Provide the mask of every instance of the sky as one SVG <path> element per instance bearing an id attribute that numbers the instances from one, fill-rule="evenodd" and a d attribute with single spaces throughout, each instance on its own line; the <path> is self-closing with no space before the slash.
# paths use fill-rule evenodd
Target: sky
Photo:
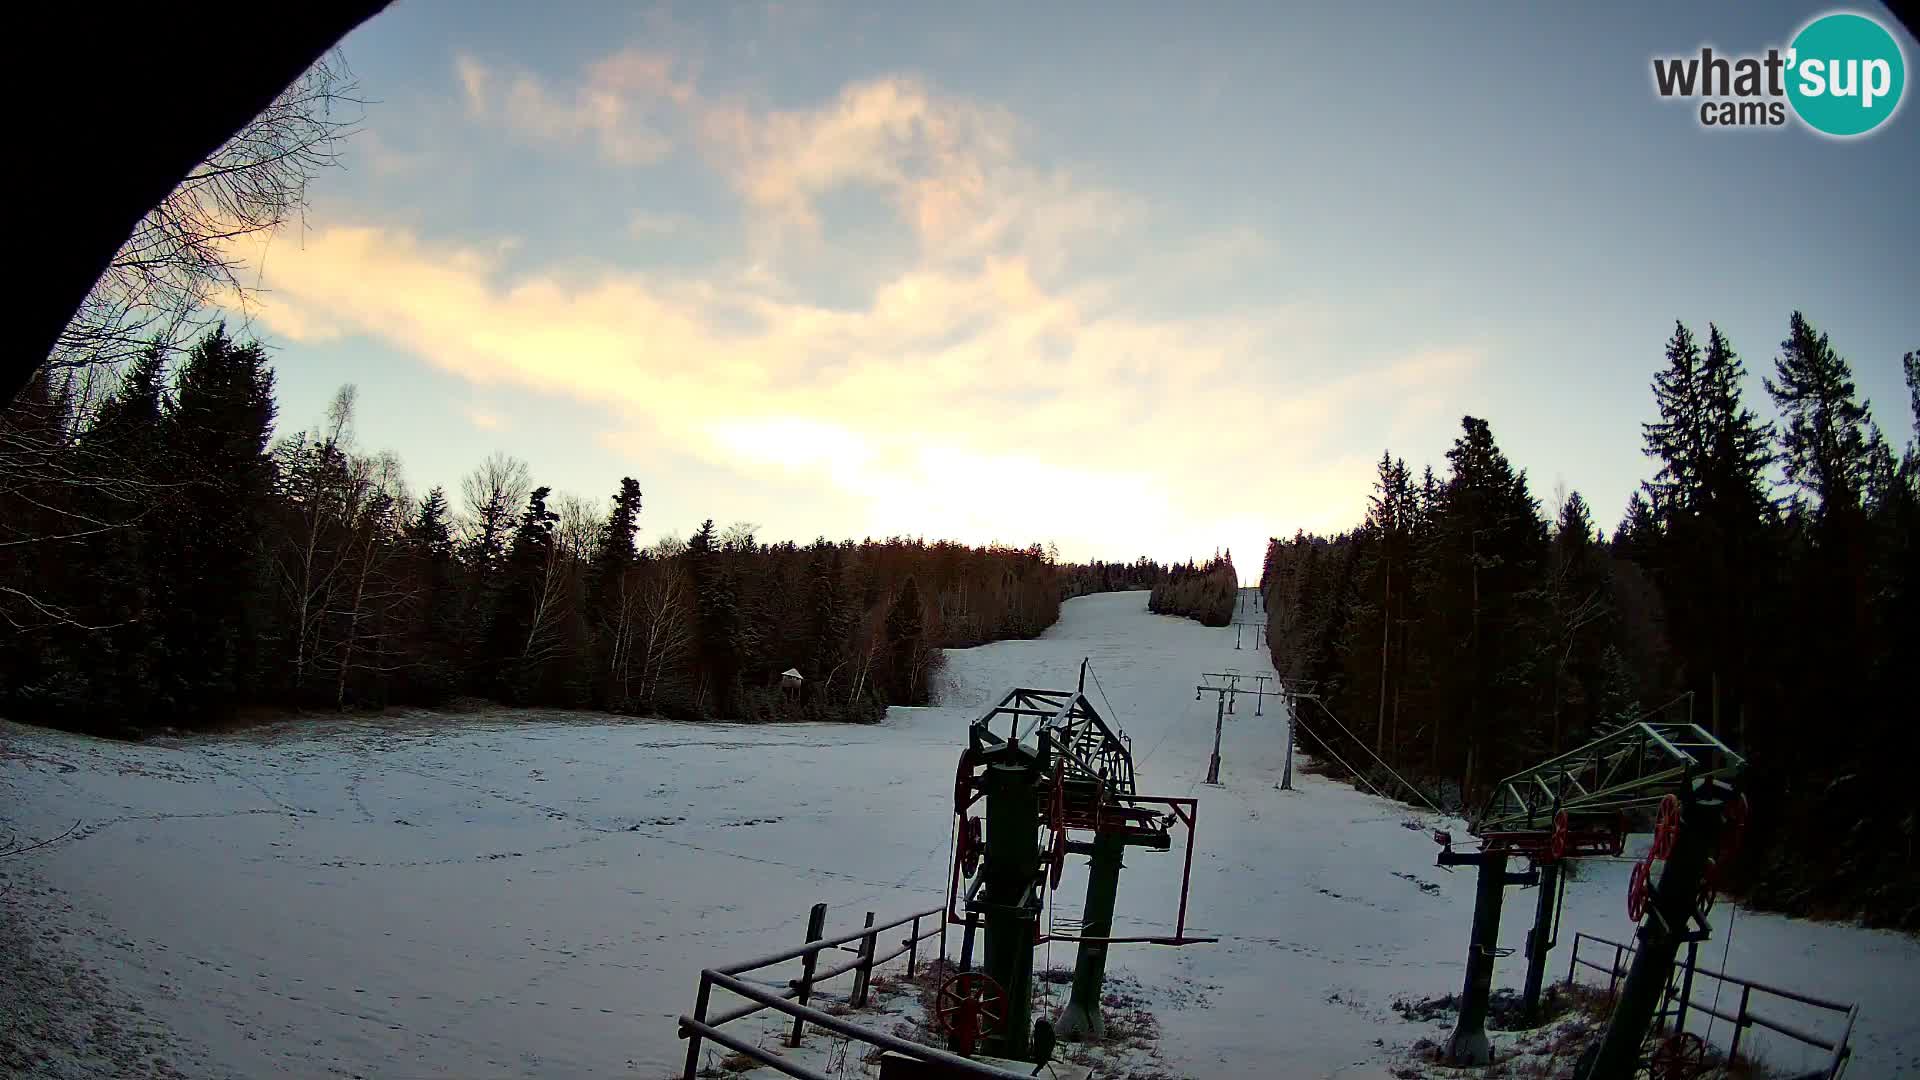
<path id="1" fill-rule="evenodd" d="M 1382 451 L 1439 469 L 1464 414 L 1484 417 L 1548 510 L 1560 489 L 1580 490 L 1608 528 L 1651 466 L 1640 450 L 1653 376 L 1675 321 L 1719 324 L 1750 367 L 1749 403 L 1772 416 L 1761 385 L 1796 308 L 1831 336 L 1894 442 L 1913 431 L 1898 360 L 1919 345 L 1920 115 L 1910 102 L 1872 135 L 1841 142 L 1800 127 L 1703 129 L 1693 105 L 1655 96 L 1652 57 L 1781 48 L 1822 7 L 1785 4 L 1453 5 L 1348 5 L 1290 13 L 1262 4 L 843 5 L 805 2 L 658 5 L 396 2 L 342 44 L 367 104 L 342 166 L 316 178 L 305 224 L 250 246 L 251 330 L 273 348 L 283 433 L 317 425 L 340 384 L 358 386 L 357 441 L 399 454 L 415 491 L 458 481 L 494 450 L 526 459 L 538 484 L 605 501 L 630 474 L 643 488 L 642 541 L 745 520 L 770 540 L 900 535 L 1057 546 L 1064 559 L 1203 558 L 1224 547 L 1252 582 L 1267 538 L 1356 525 Z M 1858 7 L 1894 30 L 1911 64 L 1920 48 L 1882 8 Z"/>

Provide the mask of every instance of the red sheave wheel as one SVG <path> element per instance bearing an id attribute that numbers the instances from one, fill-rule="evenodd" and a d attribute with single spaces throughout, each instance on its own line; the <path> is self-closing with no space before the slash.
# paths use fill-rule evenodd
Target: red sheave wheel
<path id="1" fill-rule="evenodd" d="M 981 1037 L 997 1033 L 1006 1015 L 1006 996 L 999 984 L 984 972 L 968 971 L 949 977 L 940 987 L 935 1004 L 935 1020 L 939 1027 L 951 1036 L 954 1050 L 964 1056 L 972 1056 Z"/>
<path id="2" fill-rule="evenodd" d="M 1656 1080 L 1690 1080 L 1703 1074 L 1706 1069 L 1706 1048 L 1704 1040 L 1698 1035 L 1688 1032 L 1682 1032 L 1663 1038 L 1655 1048 L 1649 1062 L 1652 1077 Z"/>
<path id="3" fill-rule="evenodd" d="M 1644 860 L 1636 863 L 1630 876 L 1627 898 L 1627 909 L 1630 917 L 1636 924 L 1643 918 L 1650 890 L 1650 861 Z"/>
<path id="4" fill-rule="evenodd" d="M 957 855 L 963 878 L 971 878 L 977 870 L 984 851 L 981 819 L 977 817 L 967 817 L 963 822 L 959 832 Z"/>
<path id="5" fill-rule="evenodd" d="M 970 747 L 960 755 L 955 786 L 955 814 L 964 816 L 971 803 L 972 795 L 972 770 L 974 762 L 972 748 Z"/>
<path id="6" fill-rule="evenodd" d="M 1655 823 L 1652 855 L 1654 859 L 1664 860 L 1670 857 L 1679 832 L 1682 814 L 1680 801 L 1676 795 L 1669 794 L 1660 803 Z"/>
<path id="7" fill-rule="evenodd" d="M 1569 843 L 1570 825 L 1568 815 L 1564 809 L 1556 814 L 1550 842 L 1550 852 L 1556 860 L 1565 857 Z"/>

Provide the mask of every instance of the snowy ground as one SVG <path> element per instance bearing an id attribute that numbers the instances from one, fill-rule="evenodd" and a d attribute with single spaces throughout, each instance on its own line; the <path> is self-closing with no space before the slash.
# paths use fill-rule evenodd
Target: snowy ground
<path id="1" fill-rule="evenodd" d="M 1391 1002 L 1458 991 L 1473 890 L 1471 876 L 1436 869 L 1428 817 L 1325 780 L 1301 776 L 1293 793 L 1274 790 L 1284 746 L 1277 710 L 1228 718 L 1222 787 L 1203 786 L 1214 708 L 1192 694 L 1202 671 L 1269 672 L 1262 652 L 1233 649 L 1233 632 L 1146 614 L 1140 592 L 1075 599 L 1045 637 L 953 653 L 943 707 L 893 711 L 883 726 L 699 726 L 527 712 L 304 722 L 237 736 L 124 745 L 0 727 L 0 815 L 23 838 L 79 830 L 65 842 L 3 862 L 12 896 L 37 917 L 91 930 L 63 942 L 206 1060 L 192 1075 L 507 1076 L 670 1075 L 683 1055 L 672 1018 L 690 1009 L 699 969 L 797 943 L 811 902 L 831 904 L 830 930 L 937 904 L 946 876 L 951 779 L 966 723 L 1006 686 L 1070 687 L 1084 655 L 1134 744 L 1143 792 L 1201 797 L 1189 930 L 1223 937 L 1218 945 L 1116 948 L 1113 964 L 1160 1004 L 1163 1060 L 1191 1076 L 1380 1077 L 1401 1064 L 1403 1047 L 1436 1028 L 1399 1019 Z M 1920 1072 L 1920 944 L 1908 937 L 1743 913 L 1734 921 L 1728 971 L 1863 1004 L 1854 1077 Z M 1178 852 L 1129 854 L 1116 934 L 1170 930 L 1181 867 Z M 1625 940 L 1624 864 L 1591 863 L 1568 891 L 1563 943 L 1550 970 L 1562 978 L 1573 929 Z M 1509 893 L 1503 943 L 1517 946 L 1531 913 L 1532 893 Z M 1760 1044 L 1771 1059 L 1792 1066 L 1801 1056 L 1780 1039 Z M 1519 954 L 1501 962 L 1499 985 L 1519 984 Z M 1084 884 L 1071 862 L 1060 896 L 1078 897 Z M 1771 1012 L 1792 1024 L 1813 1022 L 1782 1007 Z M 1719 967 L 1724 933 L 1705 954 Z"/>

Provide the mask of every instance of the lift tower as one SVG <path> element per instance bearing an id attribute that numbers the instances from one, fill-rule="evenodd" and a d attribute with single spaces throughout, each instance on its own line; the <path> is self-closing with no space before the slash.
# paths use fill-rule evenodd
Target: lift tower
<path id="1" fill-rule="evenodd" d="M 1538 884 L 1541 891 L 1527 945 L 1528 965 L 1524 1009 L 1536 1013 L 1547 953 L 1553 945 L 1560 861 L 1587 856 L 1621 854 L 1635 812 L 1657 807 L 1654 847 L 1634 872 L 1628 911 L 1639 921 L 1651 890 L 1656 899 L 1654 924 L 1643 924 L 1629 984 L 1640 992 L 1622 992 L 1607 1034 L 1608 1050 L 1598 1071 L 1583 1073 L 1583 1080 L 1617 1080 L 1628 1074 L 1617 1070 L 1623 1054 L 1637 1055 L 1680 943 L 1702 941 L 1710 930 L 1696 901 L 1711 894 L 1712 860 L 1705 854 L 1716 833 L 1721 809 L 1731 798 L 1746 761 L 1696 724 L 1636 721 L 1586 745 L 1499 781 L 1472 821 L 1470 831 L 1480 844 L 1478 852 L 1455 852 L 1450 834 L 1438 831 L 1439 866 L 1477 865 L 1479 877 L 1459 1020 L 1445 1052 L 1450 1065 L 1486 1065 L 1492 1058 L 1485 1030 L 1504 888 L 1510 884 Z M 1509 857 L 1526 857 L 1531 868 L 1517 875 L 1506 871 Z M 1690 911 L 1700 924 L 1694 931 L 1685 927 Z M 1666 863 L 1654 886 L 1653 862 Z M 1734 814 L 1744 822 L 1744 801 Z"/>
<path id="2" fill-rule="evenodd" d="M 942 1017 L 954 1049 L 970 1055 L 977 1045 L 995 1056 L 1026 1060 L 1031 1052 L 1032 948 L 1050 939 L 1079 942 L 1070 1000 L 1057 1020 L 1062 1038 L 1098 1037 L 1105 1031 L 1100 1006 L 1108 946 L 1126 942 L 1178 945 L 1217 940 L 1184 935 L 1197 800 L 1138 794 L 1130 745 L 1079 691 L 1010 688 L 969 729 L 969 742 L 960 759 L 955 790 L 957 844 L 948 900 L 948 920 L 967 926 L 961 966 L 970 967 L 973 929 L 984 928 L 983 969 L 954 976 L 942 990 Z M 1124 849 L 1169 850 L 1175 824 L 1185 826 L 1188 838 L 1174 935 L 1114 937 L 1111 928 Z M 1045 894 L 1058 887 L 1068 853 L 1092 857 L 1080 933 L 1064 935 L 1040 929 Z M 984 801 L 984 820 L 970 809 Z"/>

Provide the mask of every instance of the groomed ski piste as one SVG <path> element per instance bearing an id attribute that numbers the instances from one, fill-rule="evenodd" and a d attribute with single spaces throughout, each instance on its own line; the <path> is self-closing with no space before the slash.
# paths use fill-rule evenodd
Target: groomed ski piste
<path id="1" fill-rule="evenodd" d="M 1407 1021 L 1392 1006 L 1460 990 L 1474 876 L 1438 869 L 1430 829 L 1465 826 L 1302 772 L 1292 792 L 1276 790 L 1284 755 L 1283 710 L 1242 701 L 1225 724 L 1221 785 L 1204 785 L 1216 704 L 1193 693 L 1203 671 L 1272 672 L 1264 650 L 1234 648 L 1234 631 L 1146 613 L 1144 592 L 1076 598 L 1042 638 L 950 652 L 939 707 L 892 710 L 882 725 L 705 725 L 518 710 L 302 720 L 230 735 L 120 744 L 7 725 L 0 732 L 0 815 L 17 842 L 69 836 L 0 863 L 0 894 L 62 981 L 98 979 L 91 1006 L 120 1016 L 121 1062 L 79 1033 L 19 1066 L 50 1075 L 577 1077 L 678 1075 L 685 1053 L 674 1019 L 691 1009 L 699 971 L 799 944 L 810 904 L 829 904 L 828 933 L 938 905 L 948 875 L 953 771 L 970 722 L 1008 686 L 1073 688 L 1082 657 L 1092 659 L 1088 693 L 1132 738 L 1142 793 L 1200 798 L 1187 930 L 1218 944 L 1113 947 L 1109 986 L 1140 1000 L 1158 1023 L 1159 1039 L 1107 1075 L 1330 1077 L 1457 1075 L 1411 1062 L 1409 1046 L 1447 1033 L 1451 1020 Z M 1849 1076 L 1876 1079 L 1920 1070 L 1920 943 L 1907 936 L 1740 911 L 1729 922 L 1724 904 L 1702 966 L 1862 1005 Z M 1563 980 L 1575 930 L 1628 941 L 1624 859 L 1584 861 L 1570 886 L 1549 978 Z M 1178 840 L 1172 853 L 1129 852 L 1114 934 L 1170 933 L 1182 869 Z M 1817 1065 L 1813 1050 L 1751 1030 L 1744 1044 L 1777 1070 Z M 1513 890 L 1504 911 L 1502 945 L 1519 947 L 1532 913 L 1532 893 Z M 801 1060 L 862 1076 L 861 1047 L 839 1063 L 816 1032 Z M 1077 915 L 1085 859 L 1070 858 L 1055 913 Z M 13 1033 L 73 1023 L 20 1011 L 50 1005 L 7 1001 Z M 916 1009 L 909 994 L 889 995 L 865 1020 L 883 1029 Z M 1525 963 L 1519 952 L 1499 962 L 1495 987 L 1518 989 Z M 770 1046 L 778 1017 L 763 1013 L 738 1028 Z M 1072 947 L 1061 942 L 1036 967 L 1071 968 Z"/>

